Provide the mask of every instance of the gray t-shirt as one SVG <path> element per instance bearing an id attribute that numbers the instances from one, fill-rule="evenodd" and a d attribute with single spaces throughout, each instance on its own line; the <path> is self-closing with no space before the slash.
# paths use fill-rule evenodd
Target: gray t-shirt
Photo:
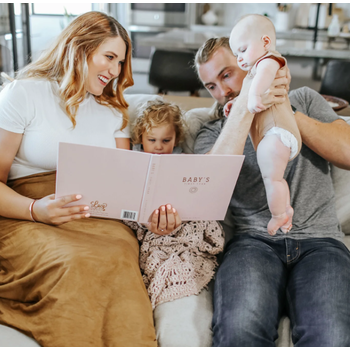
<path id="1" fill-rule="evenodd" d="M 275 239 L 290 237 L 296 238 L 329 237 L 340 239 L 344 236 L 340 229 L 336 214 L 333 185 L 330 173 L 329 163 L 309 148 L 303 144 L 300 154 L 293 160 L 288 163 L 284 176 L 289 186 L 291 195 L 291 204 L 294 210 L 293 228 L 287 235 L 278 230 L 276 235 L 272 237 L 267 233 L 267 225 L 271 217 L 267 202 L 265 188 L 257 162 L 255 150 L 248 136 L 244 150 L 245 160 L 231 200 L 230 205 L 235 225 L 235 234 L 248 233 L 262 235 Z M 325 100 L 318 93 L 307 87 L 304 87 L 291 92 L 289 96 L 291 104 L 299 111 L 321 122 L 329 123 L 339 118 Z M 206 123 L 198 133 L 194 148 L 195 153 L 206 153 L 210 151 L 226 122 L 226 118 L 214 120 Z"/>

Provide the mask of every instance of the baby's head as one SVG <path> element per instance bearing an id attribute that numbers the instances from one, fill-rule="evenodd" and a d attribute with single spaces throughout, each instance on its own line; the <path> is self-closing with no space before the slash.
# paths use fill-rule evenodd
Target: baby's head
<path id="1" fill-rule="evenodd" d="M 230 47 L 233 53 L 237 58 L 238 65 L 241 69 L 246 71 L 250 70 L 257 60 L 270 50 L 275 50 L 276 42 L 276 35 L 274 25 L 267 17 L 256 14 L 243 16 L 234 27 L 231 32 L 229 41 Z"/>
<path id="2" fill-rule="evenodd" d="M 142 144 L 144 152 L 148 153 L 163 154 L 171 154 L 175 146 L 176 146 L 183 140 L 185 133 L 185 123 L 182 117 L 182 111 L 177 105 L 157 100 L 155 101 L 149 101 L 140 108 L 140 112 L 134 124 L 132 135 L 132 140 L 134 144 Z"/>

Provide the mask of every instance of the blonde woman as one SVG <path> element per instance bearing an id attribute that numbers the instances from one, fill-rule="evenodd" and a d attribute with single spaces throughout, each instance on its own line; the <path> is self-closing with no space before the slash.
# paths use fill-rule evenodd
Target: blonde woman
<path id="1" fill-rule="evenodd" d="M 0 323 L 17 329 L 32 337 L 42 346 L 156 346 L 151 305 L 141 275 L 138 264 L 139 247 L 134 232 L 119 221 L 90 218 L 88 203 L 67 208 L 63 206 L 82 198 L 78 192 L 62 198 L 55 198 L 55 175 L 58 141 L 64 141 L 99 146 L 129 148 L 130 143 L 128 125 L 127 104 L 123 97 L 123 90 L 133 84 L 131 69 L 131 43 L 126 31 L 115 19 L 99 12 L 89 12 L 78 17 L 62 32 L 54 45 L 35 62 L 20 71 L 15 81 L 6 86 L 0 95 L 0 316 Z"/>

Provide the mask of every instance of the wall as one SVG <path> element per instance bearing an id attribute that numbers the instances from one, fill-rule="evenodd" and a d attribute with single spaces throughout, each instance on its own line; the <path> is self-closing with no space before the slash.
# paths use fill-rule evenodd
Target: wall
<path id="1" fill-rule="evenodd" d="M 211 3 L 210 5 L 212 10 L 216 13 L 219 19 L 219 25 L 230 27 L 234 25 L 237 20 L 244 15 L 252 13 L 262 14 L 267 14 L 273 22 L 278 11 L 276 3 Z M 298 3 L 293 3 L 289 12 L 290 16 L 290 29 L 294 26 L 298 9 L 300 4 Z M 344 15 L 347 19 L 347 21 L 350 21 L 350 3 L 336 3 L 332 5 L 343 9 Z M 198 10 L 200 12 L 204 4 L 197 4 Z"/>
<path id="2" fill-rule="evenodd" d="M 67 25 L 70 20 L 66 17 L 62 15 L 34 15 L 30 15 L 31 38 L 32 56 L 33 60 L 37 59 L 42 51 L 52 44 L 55 39 L 61 32 L 63 28 Z M 98 3 L 91 3 L 91 9 L 98 11 L 107 12 L 110 4 Z"/>
<path id="3" fill-rule="evenodd" d="M 33 60 L 37 59 L 43 49 L 48 47 L 62 30 L 62 16 L 46 16 L 32 15 L 30 20 L 31 26 L 32 54 Z M 235 21 L 243 15 L 250 13 L 257 13 L 262 14 L 267 13 L 273 19 L 277 12 L 277 7 L 275 3 L 212 3 L 211 8 L 217 13 L 219 20 L 219 25 L 231 27 Z M 320 81 L 314 81 L 311 79 L 314 61 L 312 59 L 290 58 L 288 62 L 292 75 L 291 89 L 306 85 L 318 90 L 320 86 Z M 135 74 L 135 84 L 130 91 L 137 93 L 154 93 L 155 89 L 148 84 L 148 75 Z M 333 4 L 337 7 L 343 8 L 346 17 L 350 17 L 350 3 L 344 3 L 342 4 Z M 290 12 L 291 26 L 293 25 L 299 4 L 293 4 Z M 110 7 L 116 6 L 120 11 L 123 7 L 123 4 L 114 4 Z M 197 4 L 197 12 L 199 13 L 204 4 Z M 201 95 L 208 95 L 204 90 Z"/>
<path id="4" fill-rule="evenodd" d="M 211 8 L 216 14 L 219 20 L 218 25 L 230 28 L 236 23 L 238 19 L 247 14 L 255 13 L 263 15 L 267 14 L 270 19 L 274 22 L 278 11 L 277 4 L 273 3 L 210 3 Z M 311 58 L 304 58 L 288 57 L 288 65 L 291 71 L 292 76 L 291 89 L 293 89 L 304 86 L 308 86 L 318 91 L 322 82 L 312 79 L 312 76 L 315 60 Z M 300 4 L 296 3 L 293 3 L 289 12 L 289 29 L 293 28 L 295 23 L 298 10 Z M 340 3 L 332 5 L 343 9 L 345 18 L 347 18 L 346 22 L 350 21 L 350 3 Z M 200 23 L 200 15 L 203 5 L 199 3 L 197 12 L 199 12 L 198 23 Z"/>
<path id="5" fill-rule="evenodd" d="M 31 41 L 32 56 L 32 60 L 36 60 L 39 56 L 41 52 L 49 46 L 61 32 L 63 27 L 63 16 L 55 16 L 31 15 L 30 19 Z"/>
<path id="6" fill-rule="evenodd" d="M 237 19 L 246 14 L 251 13 L 268 14 L 273 21 L 278 10 L 277 9 L 276 3 L 211 3 L 211 8 L 217 13 L 219 20 L 219 25 L 230 27 L 234 24 Z M 31 18 L 32 49 L 33 53 L 33 58 L 37 57 L 39 52 L 49 45 L 56 36 L 60 33 L 62 18 L 61 16 L 46 16 L 32 15 Z M 344 10 L 344 14 L 350 22 L 350 3 L 338 3 L 333 5 L 341 8 Z M 293 3 L 290 13 L 291 28 L 295 22 L 296 15 L 299 4 L 297 3 Z M 117 4 L 111 4 L 110 6 L 114 8 L 123 9 L 124 4 L 121 3 Z M 197 6 L 199 13 L 203 6 L 200 2 Z M 122 22 L 123 16 L 119 16 L 119 20 Z"/>

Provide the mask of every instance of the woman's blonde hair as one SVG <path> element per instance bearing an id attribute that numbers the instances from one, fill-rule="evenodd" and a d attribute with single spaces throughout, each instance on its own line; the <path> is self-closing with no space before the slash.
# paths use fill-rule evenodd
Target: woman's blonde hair
<path id="1" fill-rule="evenodd" d="M 92 11 L 81 15 L 74 20 L 64 29 L 55 42 L 52 47 L 47 50 L 40 56 L 38 60 L 28 65 L 18 72 L 17 79 L 32 78 L 43 78 L 53 81 L 57 81 L 59 85 L 59 93 L 61 98 L 64 103 L 65 110 L 75 128 L 76 122 L 75 117 L 78 111 L 79 105 L 84 99 L 87 92 L 85 86 L 88 76 L 88 62 L 98 47 L 107 39 L 117 37 L 121 37 L 125 43 L 126 47 L 126 52 L 125 61 L 121 70 L 119 77 L 111 80 L 105 88 L 100 96 L 93 96 L 98 103 L 117 109 L 123 114 L 123 120 L 122 129 L 126 127 L 129 119 L 127 110 L 128 105 L 123 96 L 123 91 L 128 87 L 134 84 L 132 76 L 131 65 L 132 45 L 129 37 L 126 31 L 117 20 L 101 12 Z"/>
<path id="2" fill-rule="evenodd" d="M 144 104 L 140 107 L 140 111 L 134 123 L 132 133 L 132 140 L 134 144 L 142 144 L 142 134 L 145 132 L 150 132 L 152 128 L 160 126 L 166 124 L 170 124 L 174 126 L 176 136 L 175 145 L 177 145 L 182 142 L 185 136 L 186 124 L 183 118 L 183 113 L 179 106 L 177 105 L 159 100 L 149 101 Z"/>

